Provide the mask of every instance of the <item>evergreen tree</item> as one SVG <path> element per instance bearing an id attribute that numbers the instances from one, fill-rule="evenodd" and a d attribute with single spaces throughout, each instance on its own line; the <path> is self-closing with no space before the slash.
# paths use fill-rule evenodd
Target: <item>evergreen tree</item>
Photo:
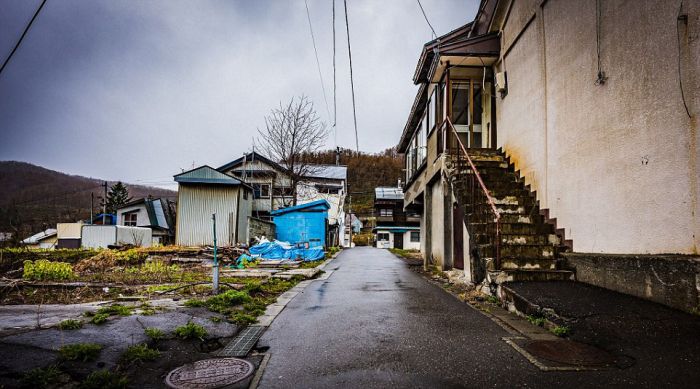
<path id="1" fill-rule="evenodd" d="M 118 182 L 111 186 L 107 195 L 106 209 L 107 213 L 115 213 L 118 208 L 131 201 L 133 199 L 129 195 L 128 189 L 122 182 Z"/>

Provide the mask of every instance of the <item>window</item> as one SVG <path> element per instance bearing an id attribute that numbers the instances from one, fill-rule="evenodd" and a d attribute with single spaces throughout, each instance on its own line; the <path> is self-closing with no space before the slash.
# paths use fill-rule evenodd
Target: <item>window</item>
<path id="1" fill-rule="evenodd" d="M 331 186 L 316 185 L 316 190 L 321 194 L 332 194 L 336 195 L 340 193 L 340 188 Z"/>
<path id="2" fill-rule="evenodd" d="M 126 226 L 137 226 L 137 211 L 133 211 L 135 212 L 124 213 L 122 214 L 123 220 L 123 225 Z"/>
<path id="3" fill-rule="evenodd" d="M 388 241 L 390 240 L 389 235 L 389 233 L 378 233 L 377 236 L 377 240 L 380 241 Z"/>
<path id="4" fill-rule="evenodd" d="M 254 197 L 255 199 L 262 198 L 269 198 L 270 196 L 270 184 L 253 184 L 254 193 Z"/>
<path id="5" fill-rule="evenodd" d="M 436 107 L 437 95 L 438 87 L 436 86 L 428 103 L 427 116 L 427 133 L 432 131 L 436 123 L 435 119 L 436 117 Z"/>
<path id="6" fill-rule="evenodd" d="M 410 234 L 410 241 L 413 242 L 420 242 L 420 232 L 418 231 L 411 231 Z"/>
<path id="7" fill-rule="evenodd" d="M 469 98 L 470 88 L 469 81 L 456 81 L 452 83 L 452 121 L 455 127 L 458 132 L 466 132 L 470 123 L 469 110 Z"/>
<path id="8" fill-rule="evenodd" d="M 387 208 L 389 209 L 380 209 L 380 216 L 391 217 L 393 216 L 393 209 Z"/>

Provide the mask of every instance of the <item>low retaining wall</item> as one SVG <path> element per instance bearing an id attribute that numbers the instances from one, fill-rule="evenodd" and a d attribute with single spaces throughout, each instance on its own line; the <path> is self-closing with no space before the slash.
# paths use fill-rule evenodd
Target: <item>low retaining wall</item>
<path id="1" fill-rule="evenodd" d="M 564 253 L 565 266 L 576 271 L 576 280 L 582 282 L 643 298 L 689 312 L 698 312 L 700 308 L 700 257 L 681 255 L 628 255 L 573 253 Z"/>
<path id="2" fill-rule="evenodd" d="M 265 236 L 268 240 L 272 240 L 276 238 L 276 231 L 275 224 L 271 222 L 259 219 L 252 217 L 248 217 L 248 221 L 247 238 L 249 245 L 254 237 L 260 237 Z"/>

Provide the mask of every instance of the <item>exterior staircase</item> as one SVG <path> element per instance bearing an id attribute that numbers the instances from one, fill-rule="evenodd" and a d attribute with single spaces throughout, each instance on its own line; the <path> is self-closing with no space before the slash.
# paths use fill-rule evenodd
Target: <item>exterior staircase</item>
<path id="1" fill-rule="evenodd" d="M 489 149 L 472 149 L 456 148 L 451 154 L 447 175 L 458 205 L 464 214 L 465 225 L 469 234 L 472 266 L 477 268 L 475 275 L 492 285 L 510 281 L 540 281 L 573 279 L 573 272 L 561 269 L 560 253 L 569 249 L 563 243 L 563 234 L 558 235 L 554 224 L 550 223 L 545 214 L 541 212 L 535 196 L 501 150 Z M 485 195 L 484 186 L 491 197 Z"/>

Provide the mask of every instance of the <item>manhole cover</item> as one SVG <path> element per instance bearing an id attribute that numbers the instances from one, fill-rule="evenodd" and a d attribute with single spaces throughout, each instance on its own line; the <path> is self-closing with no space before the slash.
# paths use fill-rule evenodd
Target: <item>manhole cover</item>
<path id="1" fill-rule="evenodd" d="M 598 367 L 612 365 L 615 361 L 613 356 L 606 352 L 595 347 L 572 341 L 564 340 L 536 340 L 525 343 L 523 347 L 526 351 L 535 356 L 541 358 L 551 361 L 575 366 Z"/>
<path id="2" fill-rule="evenodd" d="M 217 358 L 213 359 L 202 360 L 176 368 L 167 375 L 165 382 L 169 387 L 179 389 L 202 388 L 216 388 L 236 383 L 246 378 L 252 374 L 254 370 L 254 366 L 249 362 L 238 358 Z"/>

